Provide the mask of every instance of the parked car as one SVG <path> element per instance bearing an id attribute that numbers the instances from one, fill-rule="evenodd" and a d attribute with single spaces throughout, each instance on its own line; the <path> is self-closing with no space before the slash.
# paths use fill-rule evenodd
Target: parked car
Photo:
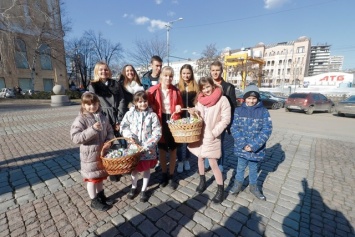
<path id="1" fill-rule="evenodd" d="M 351 95 L 351 96 L 344 100 L 339 102 L 338 103 L 335 108 L 335 110 L 339 116 L 345 116 L 345 114 L 348 114 L 355 115 L 355 95 Z"/>
<path id="2" fill-rule="evenodd" d="M 2 88 L 0 91 L 0 98 L 8 98 L 15 97 L 15 94 L 13 90 L 9 88 Z"/>
<path id="3" fill-rule="evenodd" d="M 267 91 L 260 91 L 260 93 L 259 91 L 260 95 L 262 95 L 266 97 L 270 97 L 269 98 L 280 102 L 282 106 L 281 106 L 283 109 L 286 100 L 287 98 L 279 96 L 276 95 L 271 92 Z"/>
<path id="4" fill-rule="evenodd" d="M 309 115 L 310 115 L 315 111 L 326 111 L 330 113 L 334 112 L 334 105 L 333 101 L 327 98 L 327 97 L 320 93 L 308 92 L 310 93 L 294 93 L 290 95 L 287 99 L 285 103 L 285 111 L 287 112 L 295 110 L 302 111 Z"/>
<path id="5" fill-rule="evenodd" d="M 282 107 L 282 103 L 280 102 L 263 95 L 260 94 L 260 98 L 264 106 L 265 107 L 269 109 L 278 109 Z M 244 101 L 243 97 L 244 93 L 238 93 L 240 94 L 236 95 L 237 101 L 237 106 L 241 106 Z"/>

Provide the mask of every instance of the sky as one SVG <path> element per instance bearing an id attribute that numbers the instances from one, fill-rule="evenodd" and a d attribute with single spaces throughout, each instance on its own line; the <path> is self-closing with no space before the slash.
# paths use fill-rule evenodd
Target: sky
<path id="1" fill-rule="evenodd" d="M 165 25 L 169 22 L 182 18 L 184 19 L 174 22 L 169 32 L 170 56 L 188 59 L 198 59 L 209 44 L 214 44 L 219 52 L 228 49 L 236 49 L 252 47 L 261 42 L 266 45 L 296 40 L 302 36 L 310 37 L 312 45 L 331 44 L 331 56 L 344 56 L 343 69 L 355 69 L 355 33 L 354 18 L 355 0 L 217 0 L 100 0 L 63 0 L 64 4 L 62 9 L 71 21 L 72 30 L 64 37 L 68 40 L 81 37 L 85 31 L 93 30 L 96 34 L 102 33 L 103 37 L 114 43 L 120 43 L 126 52 L 135 49 L 135 40 L 150 40 L 157 37 L 165 42 L 167 38 L 167 29 Z M 129 59 L 126 55 L 124 61 L 130 63 Z M 169 60 L 174 62 L 174 57 Z"/>

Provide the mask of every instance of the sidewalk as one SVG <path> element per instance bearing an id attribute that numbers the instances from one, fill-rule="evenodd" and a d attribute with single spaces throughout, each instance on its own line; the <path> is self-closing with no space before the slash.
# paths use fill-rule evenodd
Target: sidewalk
<path id="1" fill-rule="evenodd" d="M 259 182 L 268 201 L 259 201 L 251 195 L 246 181 L 244 191 L 237 196 L 229 195 L 228 191 L 232 185 L 236 162 L 233 156 L 233 142 L 231 136 L 226 136 L 225 150 L 227 159 L 225 166 L 226 178 L 226 198 L 222 204 L 213 204 L 211 200 L 217 187 L 211 172 L 207 173 L 208 188 L 202 195 L 194 192 L 199 180 L 196 160 L 191 160 L 191 170 L 175 176 L 179 186 L 176 190 L 158 187 L 160 174 L 153 170 L 149 186 L 150 200 L 146 203 L 139 202 L 139 196 L 134 200 L 128 200 L 127 196 L 131 182 L 129 176 L 123 176 L 119 182 L 106 181 L 104 185 L 106 194 L 117 201 L 108 212 L 93 211 L 89 206 L 90 202 L 86 189 L 79 172 L 80 168 L 78 147 L 71 142 L 69 134 L 70 126 L 79 110 L 79 105 L 63 107 L 0 113 L 0 236 L 183 236 L 271 236 L 354 236 L 355 216 L 355 174 L 354 143 L 327 139 L 308 135 L 294 134 L 283 131 L 274 130 L 267 146 L 267 160 L 260 165 Z"/>

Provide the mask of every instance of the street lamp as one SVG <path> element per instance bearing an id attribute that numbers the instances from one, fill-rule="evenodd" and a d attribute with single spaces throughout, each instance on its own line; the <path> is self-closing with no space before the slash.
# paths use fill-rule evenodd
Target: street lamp
<path id="1" fill-rule="evenodd" d="M 165 26 L 167 29 L 167 64 L 169 67 L 169 59 L 170 55 L 169 54 L 169 34 L 170 28 L 171 28 L 173 23 L 184 19 L 182 18 L 178 18 L 178 19 L 171 21 L 168 22 Z"/>

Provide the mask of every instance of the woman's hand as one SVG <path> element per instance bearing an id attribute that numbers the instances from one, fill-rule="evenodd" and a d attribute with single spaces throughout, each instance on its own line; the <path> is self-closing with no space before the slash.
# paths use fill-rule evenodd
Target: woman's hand
<path id="1" fill-rule="evenodd" d="M 120 127 L 120 125 L 121 124 L 117 123 L 113 126 L 113 128 L 115 131 L 119 131 Z"/>
<path id="2" fill-rule="evenodd" d="M 180 105 L 176 105 L 175 110 L 176 113 L 180 113 L 181 111 L 181 106 Z"/>

